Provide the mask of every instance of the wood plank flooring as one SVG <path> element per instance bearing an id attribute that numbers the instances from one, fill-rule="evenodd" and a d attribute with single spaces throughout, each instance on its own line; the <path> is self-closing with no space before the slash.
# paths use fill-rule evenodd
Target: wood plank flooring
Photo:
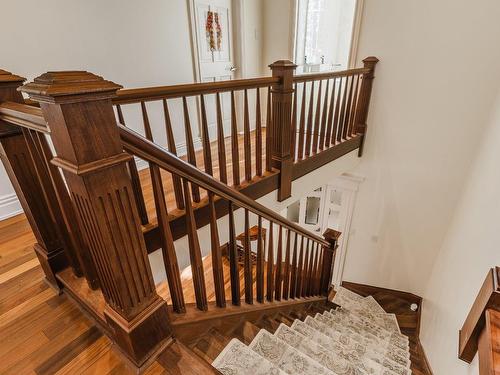
<path id="1" fill-rule="evenodd" d="M 135 374 L 114 350 L 108 337 L 101 334 L 95 325 L 64 295 L 60 296 L 44 282 L 43 273 L 32 247 L 35 242 L 34 237 L 24 215 L 20 215 L 0 223 L 0 375 L 47 374 L 127 374 Z M 192 354 L 179 344 L 175 344 L 176 356 L 162 356 L 146 370 L 145 374 L 170 374 Z M 193 374 L 200 373 L 193 369 Z"/>

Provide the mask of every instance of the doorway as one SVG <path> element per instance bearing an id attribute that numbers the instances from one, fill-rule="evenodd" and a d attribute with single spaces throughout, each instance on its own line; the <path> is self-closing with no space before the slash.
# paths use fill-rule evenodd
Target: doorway
<path id="1" fill-rule="evenodd" d="M 344 70 L 349 69 L 355 62 L 355 58 L 362 6 L 362 0 L 297 0 L 296 7 L 295 50 L 295 61 L 298 66 L 297 73 Z"/>

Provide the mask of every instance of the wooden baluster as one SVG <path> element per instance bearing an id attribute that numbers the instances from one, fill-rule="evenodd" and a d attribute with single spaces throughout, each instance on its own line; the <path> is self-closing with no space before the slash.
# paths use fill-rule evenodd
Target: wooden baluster
<path id="1" fill-rule="evenodd" d="M 128 163 L 128 168 L 131 179 L 132 187 L 142 225 L 145 225 L 149 222 L 144 197 L 136 162 L 135 159 L 131 159 Z M 120 105 L 116 105 L 116 108 L 119 121 L 122 125 L 126 126 L 122 110 Z"/>
<path id="2" fill-rule="evenodd" d="M 331 80 L 327 79 L 327 83 L 325 91 L 324 99 L 322 116 L 321 121 L 321 126 L 319 142 L 319 149 L 322 150 L 325 148 L 326 126 L 327 116 L 328 112 L 328 108 L 329 88 L 330 81 Z"/>
<path id="3" fill-rule="evenodd" d="M 266 157 L 266 171 L 271 172 L 272 170 L 272 117 L 271 88 L 268 86 L 267 97 L 266 123 L 266 143 L 265 147 Z"/>
<path id="4" fill-rule="evenodd" d="M 327 129 L 326 131 L 324 147 L 327 149 L 331 146 L 332 133 L 333 120 L 334 108 L 335 90 L 336 82 L 336 78 L 333 78 L 332 87 L 329 105 L 327 124 Z"/>
<path id="5" fill-rule="evenodd" d="M 273 284 L 274 280 L 274 261 L 273 238 L 273 223 L 274 222 L 270 221 L 269 230 L 268 242 L 267 265 L 267 300 L 271 302 L 273 301 L 274 288 Z"/>
<path id="6" fill-rule="evenodd" d="M 297 280 L 295 298 L 299 298 L 302 296 L 303 278 L 304 250 L 304 238 L 302 235 L 301 240 L 300 252 L 297 270 Z"/>
<path id="7" fill-rule="evenodd" d="M 222 112 L 220 94 L 221 93 L 217 92 L 216 97 L 216 101 L 217 131 L 218 155 L 220 180 L 227 185 L 227 165 L 225 145 L 224 129 Z"/>
<path id="8" fill-rule="evenodd" d="M 252 178 L 251 157 L 251 146 L 250 123 L 249 116 L 248 95 L 248 91 L 246 88 L 244 91 L 244 147 L 245 169 L 245 179 L 248 183 Z"/>
<path id="9" fill-rule="evenodd" d="M 344 139 L 347 139 L 350 134 L 350 126 L 351 110 L 353 97 L 354 81 L 355 77 L 351 75 L 350 85 L 346 110 L 344 122 Z"/>
<path id="10" fill-rule="evenodd" d="M 147 112 L 147 109 L 144 101 L 141 101 L 141 109 L 145 134 L 145 136 L 149 141 L 153 142 L 153 138 L 152 131 L 149 120 Z"/>
<path id="11" fill-rule="evenodd" d="M 168 107 L 167 100 L 163 99 L 163 104 L 165 127 L 167 139 L 168 150 L 175 155 L 177 155 L 176 145 L 173 133 L 171 121 Z M 178 209 L 184 209 L 184 200 L 181 180 L 179 176 L 172 174 L 172 180 L 175 199 L 176 201 L 176 205 Z"/>
<path id="12" fill-rule="evenodd" d="M 116 107 L 119 123 L 125 126 L 126 126 L 124 119 L 123 113 L 120 105 L 118 104 Z"/>
<path id="13" fill-rule="evenodd" d="M 287 233 L 286 245 L 285 256 L 285 260 L 283 276 L 283 299 L 288 300 L 289 296 L 290 286 L 290 258 L 291 236 L 291 232 L 288 228 Z"/>
<path id="14" fill-rule="evenodd" d="M 358 152 L 358 156 L 361 157 L 363 153 L 364 144 L 365 136 L 367 125 L 367 119 L 370 101 L 375 69 L 376 65 L 379 60 L 375 57 L 371 56 L 363 60 L 364 67 L 370 69 L 370 71 L 362 76 L 362 80 L 359 97 L 360 95 L 357 111 L 355 118 L 355 132 L 361 134 L 362 134 L 361 144 Z"/>
<path id="15" fill-rule="evenodd" d="M 201 124 L 201 130 L 203 149 L 204 167 L 206 173 L 213 176 L 213 169 L 211 151 L 210 141 L 209 137 L 207 117 L 205 105 L 204 95 L 202 93 L 200 96 Z"/>
<path id="16" fill-rule="evenodd" d="M 339 126 L 340 109 L 341 105 L 341 101 L 342 95 L 341 97 L 343 79 L 340 76 L 339 81 L 339 85 L 336 97 L 335 112 L 333 125 L 332 136 L 332 144 L 335 145 L 336 143 L 340 143 L 341 139 L 341 130 Z"/>
<path id="17" fill-rule="evenodd" d="M 321 281 L 322 283 L 321 276 L 324 262 L 325 258 L 324 259 L 325 253 L 325 248 L 322 246 L 320 246 L 320 258 L 318 263 L 318 267 L 317 284 L 316 294 L 319 295 L 321 295 Z"/>
<path id="18" fill-rule="evenodd" d="M 255 131 L 256 157 L 256 176 L 262 176 L 262 125 L 260 97 L 260 89 L 256 87 L 256 122 Z"/>
<path id="19" fill-rule="evenodd" d="M 295 232 L 294 246 L 293 251 L 292 263 L 291 267 L 290 286 L 290 298 L 295 298 L 296 296 L 297 285 L 298 265 L 298 255 L 297 251 L 298 245 L 298 234 L 299 233 Z"/>
<path id="20" fill-rule="evenodd" d="M 197 165 L 194 145 L 191 126 L 188 106 L 187 103 L 187 99 L 184 95 L 182 98 L 183 104 L 184 122 L 186 143 L 187 155 L 187 159 L 190 164 L 196 167 Z M 194 184 L 191 184 L 191 189 L 194 202 L 200 202 L 200 190 L 198 186 Z"/>
<path id="21" fill-rule="evenodd" d="M 244 247 L 244 270 L 245 292 L 245 302 L 248 304 L 253 304 L 253 268 L 251 255 L 250 238 L 249 233 L 250 229 L 249 224 L 249 213 L 247 209 L 245 209 L 245 224 Z"/>
<path id="22" fill-rule="evenodd" d="M 311 296 L 314 295 L 315 291 L 316 281 L 316 272 L 318 256 L 319 249 L 317 243 L 315 243 L 314 255 L 315 256 L 311 255 L 312 260 L 311 264 L 310 281 L 309 292 L 307 293 Z"/>
<path id="23" fill-rule="evenodd" d="M 352 106 L 350 112 L 350 116 L 348 126 L 348 136 L 352 138 L 354 131 L 354 121 L 356 110 L 356 109 L 358 102 L 358 91 L 359 87 L 360 75 L 356 75 L 356 83 L 353 96 L 352 102 Z"/>
<path id="24" fill-rule="evenodd" d="M 320 244 L 318 244 L 317 247 L 317 258 L 315 263 L 314 272 L 314 280 L 313 295 L 318 295 L 319 293 L 319 286 L 321 270 L 320 266 L 322 263 L 322 248 Z"/>
<path id="25" fill-rule="evenodd" d="M 299 124 L 299 128 L 298 149 L 297 156 L 298 160 L 302 160 L 304 156 L 304 146 L 305 126 L 306 104 L 306 82 L 304 82 L 303 85 L 302 97 L 301 110 Z"/>
<path id="26" fill-rule="evenodd" d="M 349 84 L 349 76 L 345 76 L 345 83 L 342 101 L 342 103 L 339 121 L 339 126 L 338 133 L 339 131 L 340 141 L 341 141 L 346 138 L 345 137 L 345 133 L 346 133 L 344 126 L 344 122 L 347 103 Z"/>
<path id="27" fill-rule="evenodd" d="M 321 112 L 322 90 L 322 80 L 320 80 L 319 83 L 318 93 L 316 106 L 315 117 L 313 136 L 313 143 L 312 147 L 313 149 L 312 153 L 317 153 L 318 151 L 318 143 L 320 134 L 321 118 Z"/>
<path id="28" fill-rule="evenodd" d="M 235 100 L 234 91 L 231 91 L 231 133 L 232 155 L 232 160 L 233 182 L 233 186 L 240 186 L 239 154 L 238 133 L 236 107 Z"/>
<path id="29" fill-rule="evenodd" d="M 296 145 L 297 125 L 297 113 L 298 109 L 297 108 L 298 101 L 297 94 L 298 96 L 297 89 L 297 84 L 294 84 L 293 105 L 292 115 L 291 132 L 291 143 L 290 150 L 293 162 L 294 161 L 296 160 Z"/>
<path id="30" fill-rule="evenodd" d="M 163 258 L 163 262 L 165 267 L 170 294 L 172 301 L 173 310 L 178 313 L 185 313 L 185 304 L 177 256 L 171 231 L 167 206 L 161 174 L 159 167 L 155 164 L 150 164 L 150 171 L 155 205 Z"/>
<path id="31" fill-rule="evenodd" d="M 309 267 L 310 243 L 310 239 L 307 239 L 307 243 L 304 258 L 304 262 L 302 274 L 302 289 L 301 293 L 302 297 L 306 297 L 307 296 L 307 292 L 309 285 Z"/>
<path id="32" fill-rule="evenodd" d="M 306 138 L 305 151 L 305 156 L 306 158 L 310 156 L 311 154 L 311 145 L 313 129 L 313 123 L 314 101 L 314 81 L 312 81 L 311 86 L 311 91 L 310 93 L 309 104 L 307 122 Z"/>
<path id="33" fill-rule="evenodd" d="M 36 79 L 34 83 L 23 86 L 22 90 L 41 103 L 41 110 L 51 130 L 51 137 L 57 156 L 52 162 L 63 170 L 68 189 L 71 195 L 86 238 L 89 250 L 95 263 L 104 300 L 103 312 L 108 331 L 114 342 L 136 366 L 141 366 L 157 348 L 163 347 L 170 339 L 172 331 L 167 319 L 168 313 L 165 301 L 157 294 L 136 206 L 133 199 L 131 181 L 125 164 L 130 160 L 130 155 L 124 153 L 111 101 L 120 86 L 87 72 L 49 72 Z M 88 147 L 99 140 L 106 140 L 106 147 Z"/>
<path id="34" fill-rule="evenodd" d="M 213 277 L 216 300 L 216 305 L 219 307 L 226 307 L 223 267 L 223 263 L 222 254 L 218 231 L 216 210 L 215 209 L 214 194 L 209 191 L 208 194 L 210 217 L 211 250 Z"/>
<path id="35" fill-rule="evenodd" d="M 229 239 L 228 248 L 230 267 L 231 290 L 232 304 L 238 307 L 241 303 L 240 284 L 239 272 L 238 257 L 238 253 L 237 249 L 235 229 L 234 212 L 233 204 L 230 200 L 228 204 L 229 226 Z"/>
<path id="36" fill-rule="evenodd" d="M 203 263 L 194 214 L 192 206 L 191 195 L 189 189 L 189 185 L 187 180 L 183 178 L 183 186 L 185 202 L 185 210 L 186 226 L 188 238 L 191 267 L 191 270 L 194 288 L 196 303 L 198 309 L 204 311 L 208 310 L 208 305 L 205 285 Z"/>
<path id="37" fill-rule="evenodd" d="M 277 258 L 276 262 L 275 285 L 275 300 L 280 301 L 282 293 L 282 272 L 283 266 L 282 233 L 282 225 L 279 226 L 278 237 Z"/>
<path id="38" fill-rule="evenodd" d="M 263 235 L 262 234 L 263 230 L 262 225 L 262 218 L 260 215 L 258 218 L 258 232 L 257 255 L 256 275 L 257 293 L 257 300 L 260 304 L 264 302 L 264 266 L 265 260 Z"/>

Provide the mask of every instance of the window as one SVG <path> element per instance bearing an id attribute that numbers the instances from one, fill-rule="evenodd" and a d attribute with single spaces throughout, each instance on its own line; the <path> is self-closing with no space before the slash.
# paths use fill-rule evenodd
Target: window
<path id="1" fill-rule="evenodd" d="M 350 61 L 351 46 L 353 38 L 357 0 L 297 0 L 297 17 L 295 41 L 296 62 L 299 66 L 299 72 L 338 70 L 348 69 Z"/>

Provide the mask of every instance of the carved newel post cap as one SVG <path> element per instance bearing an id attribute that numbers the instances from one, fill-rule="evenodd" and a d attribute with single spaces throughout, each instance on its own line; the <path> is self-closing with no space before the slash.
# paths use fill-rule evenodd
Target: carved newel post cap
<path id="1" fill-rule="evenodd" d="M 101 77 L 89 72 L 83 71 L 62 71 L 60 72 L 47 72 L 36 78 L 32 82 L 20 87 L 20 91 L 28 94 L 32 99 L 40 102 L 53 103 L 73 103 L 83 101 L 108 99 L 116 96 L 116 91 L 123 87 L 110 81 L 105 80 Z"/>
<path id="2" fill-rule="evenodd" d="M 323 235 L 326 240 L 331 241 L 335 240 L 336 241 L 338 240 L 342 233 L 338 231 L 328 228 L 324 233 Z"/>
<path id="3" fill-rule="evenodd" d="M 269 68 L 273 69 L 277 68 L 286 69 L 294 69 L 298 66 L 296 64 L 289 60 L 278 60 L 269 65 Z"/>
<path id="4" fill-rule="evenodd" d="M 362 60 L 364 64 L 370 64 L 374 65 L 379 62 L 379 59 L 377 57 L 373 56 L 370 56 Z"/>
<path id="5" fill-rule="evenodd" d="M 0 85 L 5 86 L 3 85 L 18 84 L 23 82 L 27 79 L 26 78 L 19 76 L 13 74 L 5 70 L 0 69 Z"/>

